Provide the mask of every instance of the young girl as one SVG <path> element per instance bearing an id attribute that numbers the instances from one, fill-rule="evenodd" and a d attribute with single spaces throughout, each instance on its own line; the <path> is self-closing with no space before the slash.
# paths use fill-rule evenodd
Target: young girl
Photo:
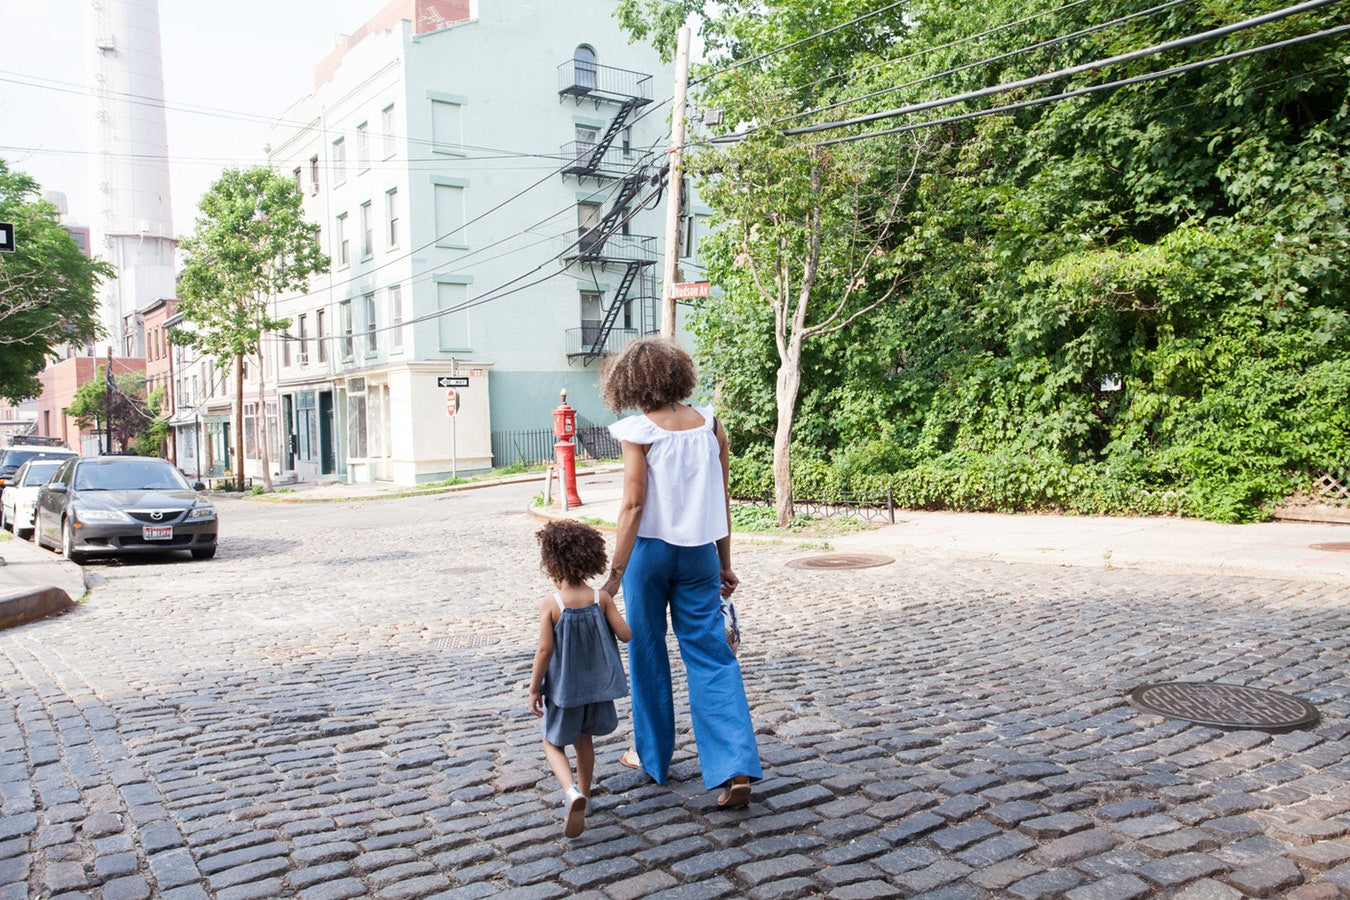
<path id="1" fill-rule="evenodd" d="M 618 728 L 614 700 L 629 693 L 615 638 L 628 642 L 632 633 L 610 594 L 588 586 L 585 581 L 606 571 L 607 555 L 603 537 L 593 527 L 571 520 L 550 521 L 536 535 L 541 547 L 541 567 L 559 590 L 540 604 L 540 631 L 529 690 L 529 704 L 532 714 L 543 719 L 543 754 L 565 792 L 565 837 L 577 837 L 584 829 L 584 813 L 591 788 L 594 766 L 593 736 L 609 734 Z M 576 782 L 565 750 L 566 746 L 575 746 Z"/>

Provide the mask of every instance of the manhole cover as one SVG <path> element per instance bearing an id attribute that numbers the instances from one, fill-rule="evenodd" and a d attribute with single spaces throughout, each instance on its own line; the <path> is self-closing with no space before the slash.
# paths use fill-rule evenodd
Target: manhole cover
<path id="1" fill-rule="evenodd" d="M 475 634 L 462 634 L 443 638 L 435 639 L 430 642 L 431 649 L 442 650 L 458 650 L 479 648 L 496 644 L 500 642 L 499 638 L 492 636 L 487 636 Z"/>
<path id="2" fill-rule="evenodd" d="M 788 567 L 803 569 L 822 569 L 826 570 L 857 569 L 880 566 L 892 563 L 894 558 L 880 555 L 856 554 L 832 554 L 802 558 L 787 562 Z"/>
<path id="3" fill-rule="evenodd" d="M 1310 549 L 1322 551 L 1329 551 L 1350 552 L 1350 542 L 1330 542 L 1326 543 L 1318 543 L 1310 545 Z"/>
<path id="4" fill-rule="evenodd" d="M 1319 714 L 1315 707 L 1296 697 L 1274 691 L 1226 684 L 1187 682 L 1170 682 L 1141 686 L 1130 693 L 1131 702 L 1144 711 L 1205 725 L 1224 728 L 1280 730 L 1303 727 L 1318 722 Z"/>

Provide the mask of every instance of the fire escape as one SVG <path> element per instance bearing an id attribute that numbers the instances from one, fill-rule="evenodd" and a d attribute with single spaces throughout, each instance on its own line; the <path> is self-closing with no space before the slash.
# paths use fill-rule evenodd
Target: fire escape
<path id="1" fill-rule="evenodd" d="M 603 103 L 615 111 L 601 134 L 562 146 L 563 157 L 571 161 L 561 173 L 582 180 L 593 178 L 599 184 L 612 183 L 616 188 L 607 208 L 589 227 L 579 228 L 577 240 L 563 258 L 564 265 L 582 264 L 592 271 L 620 270 L 619 284 L 609 292 L 601 321 L 567 331 L 567 356 L 585 365 L 615 350 L 642 333 L 655 330 L 657 237 L 629 234 L 627 226 L 631 205 L 653 174 L 643 155 L 632 149 L 626 134 L 638 111 L 651 102 L 651 75 L 601 65 L 579 56 L 559 66 L 559 98 L 572 97 L 577 105 L 590 100 L 598 111 Z M 631 327 L 632 302 L 638 304 L 637 327 Z M 626 311 L 630 322 L 615 330 Z"/>

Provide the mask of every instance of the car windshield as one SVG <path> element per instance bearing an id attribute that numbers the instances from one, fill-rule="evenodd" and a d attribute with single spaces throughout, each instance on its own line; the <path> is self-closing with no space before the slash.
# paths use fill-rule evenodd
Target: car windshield
<path id="1" fill-rule="evenodd" d="M 60 465 L 59 461 L 50 463 L 30 463 L 25 471 L 21 484 L 25 486 L 42 485 L 49 481 L 52 475 Z"/>
<path id="2" fill-rule="evenodd" d="M 190 489 L 186 481 L 176 469 L 164 462 L 127 460 L 114 463 L 99 462 L 80 466 L 75 475 L 74 486 L 77 490 L 108 491 L 131 490 L 177 490 Z"/>

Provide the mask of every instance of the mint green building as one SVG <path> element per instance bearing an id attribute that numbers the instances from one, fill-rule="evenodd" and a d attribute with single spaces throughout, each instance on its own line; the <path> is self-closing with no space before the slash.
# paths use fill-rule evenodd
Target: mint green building
<path id="1" fill-rule="evenodd" d="M 632 340 L 658 331 L 665 211 L 663 165 L 667 155 L 673 71 L 647 46 L 631 45 L 612 17 L 614 3 L 582 0 L 394 0 L 316 66 L 314 92 L 294 102 L 270 132 L 269 161 L 275 170 L 295 177 L 333 267 L 303 294 L 276 298 L 277 312 L 292 321 L 288 334 L 268 341 L 270 357 L 245 397 L 266 397 L 273 472 L 282 480 L 347 480 L 414 484 L 509 464 L 523 451 L 521 432 L 549 428 L 562 390 L 584 422 L 608 423 L 595 382 L 604 356 Z M 681 253 L 686 279 L 698 281 L 696 251 L 705 211 L 694 202 L 686 206 Z"/>

